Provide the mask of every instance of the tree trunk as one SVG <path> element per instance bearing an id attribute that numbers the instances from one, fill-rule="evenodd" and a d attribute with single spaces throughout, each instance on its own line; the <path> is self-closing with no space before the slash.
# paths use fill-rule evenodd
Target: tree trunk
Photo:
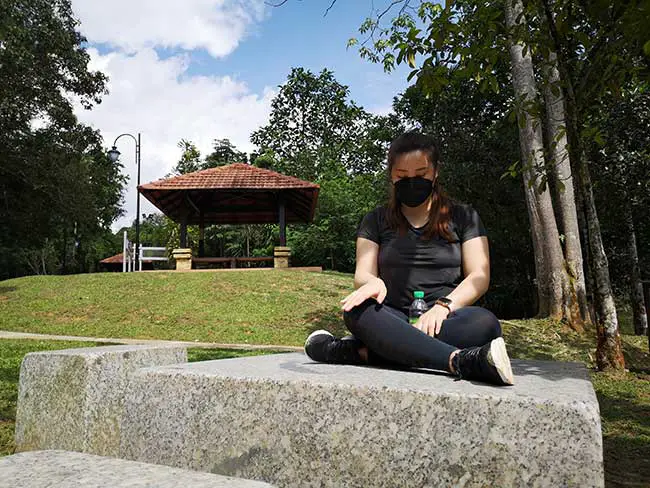
<path id="1" fill-rule="evenodd" d="M 569 155 L 567 149 L 564 98 L 560 84 L 560 80 L 555 53 L 551 53 L 550 58 L 545 66 L 545 74 L 544 95 L 546 110 L 546 126 L 548 131 L 550 148 L 549 155 L 549 164 L 556 181 L 558 189 L 557 201 L 559 205 L 562 231 L 564 236 L 565 257 L 569 276 L 564 298 L 564 305 L 572 327 L 576 330 L 583 331 L 584 321 L 589 321 L 589 316 L 578 219 Z"/>
<path id="2" fill-rule="evenodd" d="M 589 236 L 586 215 L 584 208 L 584 198 L 580 187 L 578 184 L 575 188 L 576 203 L 581 242 L 587 244 L 582 248 L 583 254 L 583 268 L 585 276 L 586 292 L 588 307 L 588 322 L 594 323 L 596 319 L 594 304 L 595 303 L 593 291 L 595 287 L 593 272 L 590 265 L 591 261 L 589 247 Z"/>
<path id="3" fill-rule="evenodd" d="M 598 338 L 596 356 L 597 365 L 600 370 L 609 369 L 624 369 L 625 365 L 622 351 L 615 305 L 612 292 L 607 260 L 604 250 L 588 166 L 580 134 L 579 107 L 573 85 L 573 80 L 569 74 L 569 67 L 564 57 L 563 50 L 548 0 L 543 1 L 551 36 L 555 45 L 555 51 L 558 56 L 558 68 L 566 89 L 566 109 L 567 133 L 574 176 L 583 200 L 588 231 L 588 244 L 591 258 L 590 267 L 593 274 L 594 285 L 593 292 L 597 334 Z"/>
<path id="4" fill-rule="evenodd" d="M 584 154 L 579 160 L 579 183 L 582 187 L 585 200 L 585 206 L 592 260 L 592 266 L 595 284 L 594 295 L 597 320 L 596 325 L 598 340 L 596 354 L 597 365 L 599 370 L 612 369 L 625 369 L 625 364 L 620 339 L 617 314 L 612 291 L 607 259 L 602 241 L 599 221 L 596 210 L 592 184 L 586 159 Z"/>
<path id="5" fill-rule="evenodd" d="M 630 280 L 630 300 L 633 313 L 633 319 L 635 335 L 643 335 L 647 334 L 648 322 L 646 311 L 638 257 L 635 231 L 630 203 L 627 201 L 625 207 L 625 212 L 624 219 L 626 227 L 626 236 L 628 247 L 629 259 L 631 267 Z"/>
<path id="6" fill-rule="evenodd" d="M 515 97 L 518 101 L 519 135 L 523 169 L 524 188 L 532 235 L 535 258 L 539 303 L 538 316 L 550 316 L 557 319 L 567 318 L 563 297 L 568 285 L 568 276 L 566 270 L 549 189 L 547 185 L 542 189 L 536 188 L 535 182 L 537 173 L 543 170 L 543 143 L 541 127 L 541 121 L 527 110 L 525 106 L 537 100 L 537 91 L 534 76 L 532 60 L 529 50 L 524 56 L 523 45 L 510 39 L 510 52 L 513 82 Z M 521 0 L 513 2 L 509 0 L 505 3 L 506 23 L 509 29 L 525 22 Z"/>

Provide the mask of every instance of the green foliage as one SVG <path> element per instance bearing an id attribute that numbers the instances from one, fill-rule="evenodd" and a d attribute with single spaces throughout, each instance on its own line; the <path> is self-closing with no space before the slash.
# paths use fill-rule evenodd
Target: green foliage
<path id="1" fill-rule="evenodd" d="M 347 272 L 354 270 L 356 229 L 364 214 L 384 202 L 386 182 L 383 170 L 388 144 L 404 129 L 396 115 L 376 116 L 368 113 L 348 98 L 349 88 L 337 82 L 332 72 L 325 70 L 316 75 L 302 68 L 294 68 L 273 103 L 269 123 L 252 134 L 251 140 L 261 148 L 251 156 L 251 164 L 318 183 L 320 188 L 318 205 L 313 225 L 291 225 L 287 233 L 288 244 L 292 250 L 292 264 L 297 265 L 316 265 Z"/>
<path id="2" fill-rule="evenodd" d="M 281 173 L 298 177 L 310 181 L 318 180 L 332 172 L 337 173 L 339 164 L 348 171 L 367 173 L 377 171 L 383 161 L 376 159 L 377 152 L 366 145 L 358 145 L 383 123 L 348 99 L 350 89 L 336 81 L 332 72 L 325 69 L 317 75 L 303 68 L 293 68 L 286 82 L 272 102 L 272 108 L 269 123 L 251 134 L 251 141 L 260 148 L 254 159 L 257 166 L 270 168 Z"/>
<path id="3" fill-rule="evenodd" d="M 204 169 L 226 165 L 233 163 L 248 163 L 248 158 L 245 152 L 240 151 L 227 139 L 215 139 L 213 143 L 213 152 L 206 157 L 201 169 Z"/>
<path id="4" fill-rule="evenodd" d="M 172 173 L 179 175 L 186 174 L 198 171 L 202 168 L 201 156 L 200 152 L 193 142 L 181 138 L 177 145 L 182 151 L 181 157 L 174 169 Z"/>
<path id="5" fill-rule="evenodd" d="M 109 161 L 104 154 L 99 134 L 77 122 L 70 100 L 75 96 L 87 108 L 98 102 L 105 91 L 105 77 L 102 73 L 88 71 L 89 57 L 83 47 L 85 40 L 80 34 L 68 0 L 0 1 L 0 145 L 3 149 L 0 161 L 0 219 L 3 223 L 3 231 L 0 235 L 0 279 L 27 273 L 40 273 L 82 271 L 92 269 L 96 264 L 96 248 L 103 245 L 111 222 L 120 215 L 121 193 L 125 180 L 120 174 L 120 165 Z"/>
<path id="6" fill-rule="evenodd" d="M 596 197 L 599 206 L 604 240 L 610 265 L 610 271 L 615 289 L 620 295 L 627 294 L 631 270 L 626 236 L 627 232 L 623 215 L 628 207 L 632 215 L 636 233 L 636 241 L 639 257 L 642 277 L 650 278 L 650 224 L 647 218 L 647 210 L 650 206 L 650 131 L 650 91 L 641 84 L 631 89 L 623 90 L 619 99 L 613 99 L 603 111 L 591 119 L 591 123 L 602 132 L 604 139 L 602 146 L 595 143 L 588 146 Z"/>

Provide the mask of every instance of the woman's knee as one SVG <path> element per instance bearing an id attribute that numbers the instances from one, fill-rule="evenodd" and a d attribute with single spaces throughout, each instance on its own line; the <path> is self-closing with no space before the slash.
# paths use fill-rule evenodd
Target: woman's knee
<path id="1" fill-rule="evenodd" d="M 490 338 L 490 340 L 495 339 L 502 336 L 502 332 L 500 323 L 497 317 L 490 311 L 482 307 L 476 306 L 469 306 L 460 310 L 465 310 L 468 315 L 471 315 L 473 323 L 480 327 L 486 336 Z"/>
<path id="2" fill-rule="evenodd" d="M 349 311 L 345 311 L 343 314 L 344 322 L 347 327 L 353 334 L 359 325 L 359 320 L 364 311 L 365 311 L 370 307 L 376 307 L 380 306 L 377 301 L 373 298 L 369 298 L 360 304 L 356 306 Z"/>

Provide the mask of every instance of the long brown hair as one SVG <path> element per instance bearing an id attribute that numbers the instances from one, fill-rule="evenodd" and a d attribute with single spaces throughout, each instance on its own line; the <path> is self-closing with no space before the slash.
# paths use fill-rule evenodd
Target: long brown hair
<path id="1" fill-rule="evenodd" d="M 449 229 L 451 217 L 451 209 L 452 201 L 446 194 L 439 183 L 438 172 L 440 164 L 438 147 L 432 137 L 411 130 L 401 135 L 392 142 L 388 152 L 388 178 L 390 187 L 388 209 L 388 223 L 392 229 L 398 230 L 400 235 L 404 235 L 408 227 L 408 223 L 401 210 L 401 204 L 397 199 L 394 185 L 391 177 L 392 169 L 401 155 L 416 151 L 422 151 L 426 156 L 429 163 L 433 165 L 435 180 L 433 186 L 431 207 L 428 221 L 423 231 L 422 238 L 428 240 L 436 236 L 440 236 L 451 242 L 455 241 Z"/>

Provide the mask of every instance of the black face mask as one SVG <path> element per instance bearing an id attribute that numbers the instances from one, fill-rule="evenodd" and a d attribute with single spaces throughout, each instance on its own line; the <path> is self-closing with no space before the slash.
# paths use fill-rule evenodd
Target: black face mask
<path id="1" fill-rule="evenodd" d="M 417 176 L 418 177 L 406 178 L 402 178 L 394 183 L 397 200 L 405 205 L 409 207 L 416 207 L 424 203 L 431 194 L 433 190 L 433 181 L 423 177 Z"/>

